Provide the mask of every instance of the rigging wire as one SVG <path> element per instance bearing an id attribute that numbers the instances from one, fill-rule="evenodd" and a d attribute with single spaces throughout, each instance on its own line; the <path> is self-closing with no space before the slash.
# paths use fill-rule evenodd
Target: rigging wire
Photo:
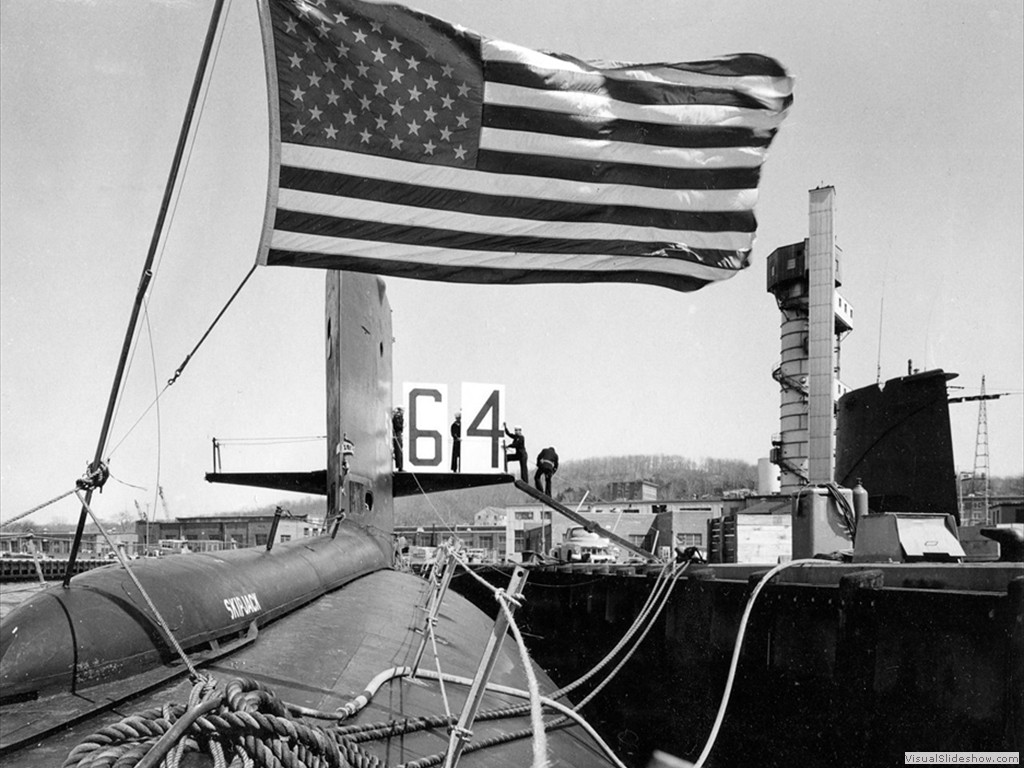
<path id="1" fill-rule="evenodd" d="M 205 679 L 197 670 L 179 643 L 170 627 L 137 577 L 123 553 L 112 540 L 82 494 L 80 490 L 76 488 L 75 493 L 95 525 L 105 539 L 129 577 L 143 598 L 173 649 L 175 650 L 189 671 L 190 677 L 193 681 Z"/>
<path id="2" fill-rule="evenodd" d="M 73 488 L 39 504 L 24 512 L 4 521 L 0 521 L 0 528 L 7 527 L 20 520 L 25 518 L 38 511 L 57 502 L 66 497 L 74 494 L 76 489 Z"/>
<path id="3" fill-rule="evenodd" d="M 180 177 L 182 181 L 176 185 L 171 199 L 167 221 L 152 270 L 147 296 L 152 296 L 160 268 L 166 252 L 168 238 L 166 234 L 173 224 L 180 201 L 185 180 L 194 152 L 199 128 L 190 131 L 183 157 Z M 195 111 L 196 117 L 195 126 L 201 121 L 209 95 L 211 78 L 203 78 L 201 97 Z M 209 69 L 212 72 L 216 65 L 223 42 L 226 24 L 218 24 L 218 32 L 214 42 Z M 123 437 L 107 453 L 108 462 L 110 457 L 154 406 L 162 393 L 161 391 Z M 127 368 L 130 373 L 141 331 L 137 331 L 133 340 L 132 350 Z M 115 421 L 121 409 L 123 389 L 118 393 L 114 414 Z M 148 297 L 144 309 L 147 324 L 149 328 Z M 225 19 L 231 8 L 231 0 L 226 0 Z M 152 351 L 152 334 L 150 328 L 150 342 Z"/>
<path id="4" fill-rule="evenodd" d="M 139 490 L 144 491 L 148 491 L 148 487 L 141 486 L 136 484 L 130 483 L 120 479 L 111 474 L 110 478 L 114 480 L 118 483 L 125 486 Z"/>
<path id="5" fill-rule="evenodd" d="M 600 736 L 597 732 L 579 713 L 549 697 L 541 696 L 540 700 L 542 704 L 570 718 L 585 730 L 617 768 L 626 768 L 625 764 L 617 757 L 612 749 Z M 484 686 L 487 690 L 520 698 L 529 698 L 530 693 L 521 689 L 489 682 Z M 473 679 L 446 674 L 445 679 L 449 682 L 465 686 L 472 686 Z M 423 670 L 419 673 L 424 677 L 431 678 L 436 674 L 429 670 Z M 464 753 L 470 751 L 468 746 Z"/>
<path id="6" fill-rule="evenodd" d="M 444 521 L 436 507 L 433 504 L 429 496 L 423 488 L 418 479 L 416 473 L 410 473 L 414 480 L 421 494 L 426 500 L 429 506 L 441 523 L 444 529 L 453 536 L 457 536 L 456 531 L 452 528 L 450 523 Z"/>
<path id="7" fill-rule="evenodd" d="M 136 420 L 128 430 L 109 451 L 107 455 L 112 455 L 124 442 L 139 425 L 146 416 L 158 403 L 169 387 L 175 383 L 192 357 L 198 350 L 244 286 L 255 270 L 257 265 L 254 264 L 224 306 L 217 315 L 200 340 L 179 366 L 172 378 L 168 380 L 150 404 Z"/>

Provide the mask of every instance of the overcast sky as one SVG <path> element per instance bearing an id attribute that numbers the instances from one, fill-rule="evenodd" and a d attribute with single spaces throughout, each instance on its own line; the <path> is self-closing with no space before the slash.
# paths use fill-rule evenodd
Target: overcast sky
<path id="1" fill-rule="evenodd" d="M 796 78 L 794 106 L 769 154 L 760 185 L 758 238 L 749 270 L 692 295 L 640 286 L 483 287 L 391 279 L 387 282 L 394 314 L 396 392 L 403 381 L 504 383 L 509 420 L 522 424 L 531 452 L 554 443 L 564 460 L 605 455 L 657 453 L 754 461 L 767 454 L 778 424 L 779 313 L 765 287 L 765 258 L 774 249 L 807 236 L 808 189 L 825 184 L 837 188 L 837 237 L 844 254 L 842 292 L 854 308 L 854 330 L 842 347 L 842 379 L 853 389 L 905 374 L 909 366 L 957 371 L 964 394 L 976 394 L 984 374 L 988 391 L 1012 393 L 987 405 L 990 467 L 994 476 L 1024 472 L 1024 319 L 1022 313 L 1024 224 L 1022 12 L 1021 1 L 691 2 L 422 1 L 417 7 L 499 39 L 588 58 L 679 62 L 750 50 L 777 58 Z M 9 518 L 71 487 L 93 455 L 117 358 L 207 24 L 210 2 L 119 0 L 5 0 L 0 6 L 0 299 L 0 517 Z M 173 214 L 111 442 L 113 478 L 95 506 L 103 517 L 155 504 L 156 484 L 163 486 L 172 514 L 225 511 L 277 500 L 282 494 L 206 485 L 212 438 L 323 436 L 322 272 L 260 268 L 180 379 L 132 431 L 133 426 L 249 269 L 255 257 L 267 183 L 266 91 L 255 3 L 235 0 L 229 9 L 182 190 Z M 224 470 L 311 469 L 324 467 L 323 442 L 224 448 Z M 973 468 L 979 408 L 974 403 L 951 406 L 957 468 Z M 75 518 L 77 505 L 68 499 L 33 518 L 42 522 Z"/>

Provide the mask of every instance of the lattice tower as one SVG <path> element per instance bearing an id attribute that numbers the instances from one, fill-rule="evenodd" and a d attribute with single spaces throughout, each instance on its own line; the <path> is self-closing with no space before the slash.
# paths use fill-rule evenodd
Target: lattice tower
<path id="1" fill-rule="evenodd" d="M 971 494 L 968 507 L 966 525 L 985 525 L 989 523 L 989 452 L 988 443 L 985 377 L 982 375 L 977 428 L 974 466 L 971 481 Z"/>

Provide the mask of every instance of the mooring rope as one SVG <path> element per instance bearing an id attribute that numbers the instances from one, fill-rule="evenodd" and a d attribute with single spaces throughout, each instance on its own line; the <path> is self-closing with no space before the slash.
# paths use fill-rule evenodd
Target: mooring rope
<path id="1" fill-rule="evenodd" d="M 6 521 L 0 522 L 0 528 L 6 527 L 48 506 L 53 504 L 62 499 L 75 493 L 76 488 L 73 488 L 52 498 Z"/>

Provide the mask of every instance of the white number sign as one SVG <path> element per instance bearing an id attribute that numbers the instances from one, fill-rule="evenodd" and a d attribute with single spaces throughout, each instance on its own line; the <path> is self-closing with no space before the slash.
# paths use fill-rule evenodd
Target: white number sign
<path id="1" fill-rule="evenodd" d="M 407 448 L 405 459 L 410 472 L 445 472 L 450 470 L 445 457 L 450 455 L 448 446 L 449 423 L 447 416 L 447 384 L 436 384 L 403 383 L 403 400 L 406 404 L 406 416 L 404 430 L 404 444 Z"/>
<path id="2" fill-rule="evenodd" d="M 504 434 L 502 425 L 504 420 L 504 385 L 463 382 L 461 391 L 462 423 L 461 466 L 462 472 L 479 473 L 503 472 L 503 460 L 501 444 Z"/>

